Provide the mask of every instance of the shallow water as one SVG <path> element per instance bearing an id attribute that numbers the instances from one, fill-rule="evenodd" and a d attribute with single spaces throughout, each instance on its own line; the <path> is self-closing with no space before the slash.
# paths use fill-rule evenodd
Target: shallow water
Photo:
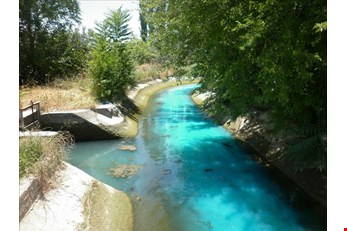
<path id="1" fill-rule="evenodd" d="M 233 230 L 326 230 L 324 218 L 316 216 L 309 204 L 298 198 L 295 188 L 281 187 L 277 180 L 261 165 L 257 163 L 237 145 L 231 134 L 222 127 L 215 124 L 203 115 L 190 99 L 189 94 L 198 85 L 186 85 L 163 91 L 150 101 L 148 108 L 139 121 L 139 133 L 134 139 L 89 142 L 77 143 L 70 157 L 70 163 L 103 182 L 128 193 L 133 199 L 136 220 L 135 225 L 135 231 L 159 231 L 170 230 L 174 231 Z M 115 178 L 109 174 L 110 169 L 120 164 L 136 164 L 142 167 L 137 174 L 129 178 Z M 119 144 L 132 144 L 137 147 L 137 151 L 124 151 L 116 149 Z M 300 209 L 295 207 L 295 200 L 300 200 Z"/>

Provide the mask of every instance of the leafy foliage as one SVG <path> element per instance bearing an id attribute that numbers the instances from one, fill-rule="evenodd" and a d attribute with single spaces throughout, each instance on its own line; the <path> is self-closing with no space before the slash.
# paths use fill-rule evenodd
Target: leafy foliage
<path id="1" fill-rule="evenodd" d="M 150 63 L 156 61 L 158 54 L 157 50 L 152 46 L 151 46 L 149 42 L 145 42 L 141 40 L 137 39 L 133 39 L 133 40 L 129 42 L 128 46 L 130 51 L 131 51 L 131 55 L 136 64 L 141 65 L 146 63 Z"/>
<path id="2" fill-rule="evenodd" d="M 100 23 L 97 23 L 96 32 L 97 36 L 102 38 L 108 42 L 124 42 L 129 41 L 132 37 L 132 33 L 129 28 L 128 22 L 130 21 L 130 14 L 128 10 L 123 11 L 122 8 L 120 8 L 116 10 L 110 10 L 108 14 L 106 14 L 106 19 Z"/>
<path id="3" fill-rule="evenodd" d="M 54 78 L 64 76 L 70 76 L 80 71 L 84 64 L 86 59 L 87 44 L 86 34 L 72 29 L 79 21 L 80 9 L 77 0 L 54 0 L 50 1 L 36 0 L 19 0 L 19 48 L 20 82 L 25 84 L 33 81 L 39 83 L 43 83 L 48 82 Z"/>
<path id="4" fill-rule="evenodd" d="M 130 53 L 124 45 L 116 42 L 112 43 L 106 41 L 102 39 L 99 39 L 97 44 L 92 50 L 92 58 L 89 64 L 89 70 L 91 75 L 93 79 L 94 87 L 94 93 L 98 99 L 113 102 L 117 102 L 119 97 L 123 97 L 124 96 L 128 86 L 134 85 L 134 81 L 132 77 L 132 73 L 134 68 L 132 61 L 130 57 Z"/>
<path id="5" fill-rule="evenodd" d="M 43 153 L 42 148 L 43 150 L 42 143 L 37 139 L 28 139 L 26 140 L 22 140 L 22 142 L 20 142 L 19 151 L 19 163 L 20 177 L 21 177 L 28 173 L 34 164 L 35 163 L 39 160 Z"/>
<path id="6" fill-rule="evenodd" d="M 150 41 L 178 67 L 192 65 L 194 75 L 202 77 L 202 89 L 209 90 L 215 93 L 208 103 L 210 112 L 222 114 L 230 114 L 236 117 L 254 110 L 269 111 L 270 116 L 277 128 L 285 130 L 293 125 L 300 127 L 308 125 L 316 127 L 321 126 L 318 121 L 319 115 L 326 110 L 327 91 L 326 86 L 327 55 L 326 50 L 327 29 L 326 18 L 326 1 L 292 0 L 281 1 L 267 0 L 244 0 L 240 1 L 222 0 L 211 0 L 198 2 L 191 0 L 141 0 L 146 21 L 151 26 Z"/>
<path id="7" fill-rule="evenodd" d="M 287 152 L 288 153 L 287 158 L 294 161 L 295 167 L 298 171 L 305 169 L 314 169 L 323 172 L 327 172 L 327 148 L 326 113 L 322 112 L 318 118 L 318 123 L 314 124 L 307 124 L 287 130 L 288 137 L 292 137 L 290 138 L 288 147 Z"/>
<path id="8" fill-rule="evenodd" d="M 92 33 L 93 37 L 91 56 L 91 59 L 89 63 L 89 71 L 93 80 L 94 86 L 94 90 L 96 97 L 100 100 L 104 100 L 112 102 L 120 101 L 127 94 L 125 94 L 128 87 L 135 84 L 133 76 L 134 66 L 129 49 L 127 47 L 126 43 L 131 33 L 130 32 L 128 24 L 129 18 L 129 13 L 126 11 L 122 11 L 120 7 L 117 11 L 111 11 L 103 22 L 97 24 L 96 32 Z"/>
<path id="9" fill-rule="evenodd" d="M 148 23 L 147 23 L 143 13 L 144 11 L 142 1 L 139 1 L 140 13 L 140 18 L 139 16 L 140 21 L 141 31 L 140 30 L 142 40 L 145 42 L 147 42 L 149 37 L 149 27 Z"/>
<path id="10" fill-rule="evenodd" d="M 300 170 L 305 169 L 314 169 L 318 170 L 322 172 L 326 172 L 327 168 L 327 138 L 326 133 L 323 132 L 321 133 L 318 132 L 313 135 L 299 138 L 295 141 L 290 144 L 288 149 L 289 159 L 294 160 L 296 169 Z"/>

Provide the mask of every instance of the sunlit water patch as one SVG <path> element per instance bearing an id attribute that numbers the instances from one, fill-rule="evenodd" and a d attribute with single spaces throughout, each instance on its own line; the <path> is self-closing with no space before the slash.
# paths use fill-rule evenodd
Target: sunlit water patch
<path id="1" fill-rule="evenodd" d="M 139 134 L 133 139 L 77 143 L 69 162 L 103 182 L 128 193 L 133 199 L 136 220 L 135 225 L 135 231 L 160 231 L 171 230 L 175 231 L 234 230 L 296 230 L 325 230 L 324 222 L 313 213 L 311 208 L 302 206 L 300 210 L 294 208 L 287 192 L 274 180 L 266 169 L 241 150 L 230 133 L 222 127 L 215 124 L 202 113 L 191 101 L 189 94 L 198 85 L 187 85 L 166 90 L 162 92 L 150 101 L 148 108 L 139 121 Z M 110 169 L 115 168 L 121 164 L 130 164 L 140 166 L 136 174 L 130 177 L 116 178 L 110 173 Z M 136 145 L 136 151 L 119 150 L 119 145 Z"/>

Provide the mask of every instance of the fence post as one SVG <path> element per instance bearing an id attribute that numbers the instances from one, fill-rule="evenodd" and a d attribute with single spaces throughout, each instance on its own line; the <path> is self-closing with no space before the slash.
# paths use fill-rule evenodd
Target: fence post
<path id="1" fill-rule="evenodd" d="M 19 117 L 20 121 L 20 127 L 24 127 L 24 122 L 23 113 L 22 109 L 19 109 L 19 115 L 20 119 Z"/>
<path id="2" fill-rule="evenodd" d="M 34 108 L 34 104 L 32 100 L 31 100 L 30 104 L 31 102 L 31 111 L 32 111 L 31 115 L 32 119 L 31 123 L 35 121 Z"/>
<path id="3" fill-rule="evenodd" d="M 29 115 L 26 117 L 24 117 L 28 119 L 27 120 L 31 118 L 31 121 L 27 121 L 29 125 L 30 124 L 34 122 L 39 119 L 41 114 L 40 111 L 40 101 L 38 101 L 35 103 L 32 101 L 31 101 L 29 106 L 22 108 L 19 109 L 19 116 L 20 124 L 22 127 L 26 127 L 25 122 L 23 114 L 23 112 L 31 109 L 31 115 Z"/>
<path id="4" fill-rule="evenodd" d="M 41 114 L 40 113 L 40 101 L 37 102 L 38 108 L 37 107 L 38 114 L 38 118 L 36 119 L 39 119 Z"/>

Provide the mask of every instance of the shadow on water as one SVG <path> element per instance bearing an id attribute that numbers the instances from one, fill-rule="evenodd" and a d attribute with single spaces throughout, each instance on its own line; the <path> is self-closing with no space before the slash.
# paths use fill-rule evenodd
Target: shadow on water
<path id="1" fill-rule="evenodd" d="M 141 110 L 139 108 L 132 99 L 131 99 L 127 96 L 125 95 L 121 97 L 119 101 L 119 105 L 118 107 L 122 114 L 126 116 L 127 116 L 135 121 L 138 121 L 137 115 L 139 115 L 141 114 Z"/>
<path id="2" fill-rule="evenodd" d="M 300 217 L 300 223 L 309 225 L 311 219 L 312 220 L 318 219 L 317 222 L 321 228 L 317 228 L 317 230 L 326 230 L 327 222 L 327 208 L 323 205 L 314 199 L 307 193 L 298 186 L 298 185 L 282 172 L 270 163 L 269 163 L 258 153 L 252 147 L 240 140 L 236 140 L 236 144 L 242 151 L 246 155 L 257 161 L 262 160 L 260 164 L 264 171 L 265 177 L 270 179 L 280 186 L 285 203 L 289 206 L 299 211 L 306 211 L 306 217 Z"/>

